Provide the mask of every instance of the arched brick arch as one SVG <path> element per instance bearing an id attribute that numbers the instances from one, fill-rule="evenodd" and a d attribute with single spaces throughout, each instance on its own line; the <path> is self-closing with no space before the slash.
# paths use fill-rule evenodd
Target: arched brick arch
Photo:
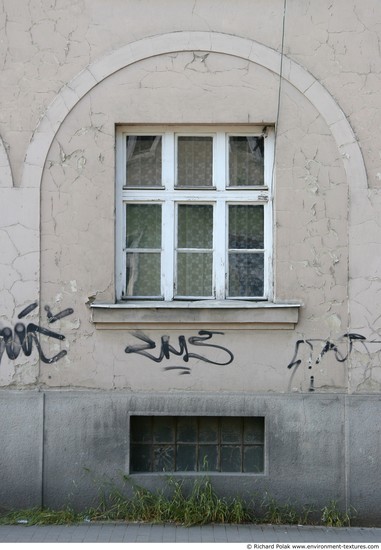
<path id="1" fill-rule="evenodd" d="M 21 185 L 29 187 L 40 187 L 45 160 L 56 133 L 70 111 L 95 86 L 114 73 L 134 63 L 152 57 L 169 53 L 189 51 L 207 51 L 235 56 L 260 65 L 279 75 L 281 64 L 281 53 L 250 39 L 216 32 L 192 31 L 177 31 L 171 33 L 156 35 L 133 42 L 111 53 L 90 65 L 80 73 L 70 82 L 62 88 L 49 107 L 34 133 L 27 151 Z M 342 156 L 350 191 L 354 189 L 363 189 L 367 187 L 367 176 L 361 151 L 351 127 L 344 113 L 331 95 L 307 70 L 288 58 L 283 58 L 282 76 L 310 101 L 326 122 Z"/>

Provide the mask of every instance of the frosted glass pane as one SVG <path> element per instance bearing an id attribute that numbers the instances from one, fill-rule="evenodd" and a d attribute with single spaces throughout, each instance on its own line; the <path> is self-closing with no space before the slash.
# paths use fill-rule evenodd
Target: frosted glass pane
<path id="1" fill-rule="evenodd" d="M 154 296 L 158 297 L 161 295 L 160 276 L 161 253 L 143 253 L 137 252 L 135 253 L 127 253 L 126 258 L 126 296 Z"/>
<path id="2" fill-rule="evenodd" d="M 212 248 L 213 244 L 213 207 L 210 205 L 178 205 L 178 248 Z"/>
<path id="3" fill-rule="evenodd" d="M 177 166 L 177 186 L 212 186 L 213 147 L 213 137 L 182 136 L 184 137 L 178 137 Z"/>
<path id="4" fill-rule="evenodd" d="M 126 244 L 127 248 L 161 248 L 161 205 L 133 204 L 126 204 Z"/>
<path id="5" fill-rule="evenodd" d="M 235 296 L 239 297 L 250 296 L 263 296 L 264 290 L 264 253 L 229 253 L 229 296 Z"/>
<path id="6" fill-rule="evenodd" d="M 261 205 L 229 205 L 229 249 L 264 249 L 264 207 Z"/>
<path id="7" fill-rule="evenodd" d="M 264 137 L 240 136 L 229 136 L 229 186 L 264 185 Z"/>
<path id="8" fill-rule="evenodd" d="M 212 296 L 212 253 L 178 253 L 177 260 L 177 295 L 182 296 Z"/>
<path id="9" fill-rule="evenodd" d="M 161 186 L 162 162 L 162 141 L 161 136 L 130 136 L 126 136 L 126 187 L 132 187 Z"/>

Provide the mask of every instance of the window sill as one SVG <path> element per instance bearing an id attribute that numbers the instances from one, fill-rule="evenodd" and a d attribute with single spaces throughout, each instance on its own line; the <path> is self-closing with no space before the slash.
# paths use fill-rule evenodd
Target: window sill
<path id="1" fill-rule="evenodd" d="M 122 329 L 128 327 L 141 327 L 145 326 L 153 328 L 157 325 L 174 325 L 174 329 L 180 324 L 182 329 L 187 325 L 191 326 L 198 325 L 218 326 L 237 325 L 231 328 L 248 329 L 293 329 L 298 321 L 300 304 L 264 302 L 203 300 L 201 301 L 176 301 L 172 302 L 156 301 L 139 301 L 118 303 L 114 304 L 93 302 L 90 307 L 92 311 L 92 320 L 98 329 Z"/>

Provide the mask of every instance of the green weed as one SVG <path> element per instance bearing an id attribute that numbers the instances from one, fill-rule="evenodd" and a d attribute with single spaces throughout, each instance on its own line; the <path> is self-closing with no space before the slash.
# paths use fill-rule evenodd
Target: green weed
<path id="1" fill-rule="evenodd" d="M 74 512 L 71 508 L 67 508 L 57 511 L 52 510 L 48 508 L 41 509 L 36 507 L 36 508 L 14 511 L 8 513 L 0 518 L 0 524 L 6 524 L 10 525 L 14 524 L 45 525 L 55 524 L 59 525 L 77 523 L 82 521 L 86 515 Z"/>
<path id="2" fill-rule="evenodd" d="M 69 507 L 57 511 L 46 508 L 35 508 L 10 512 L 0 518 L 0 524 L 10 524 L 25 523 L 29 525 L 69 524 L 87 521 L 124 521 L 131 522 L 172 523 L 187 526 L 214 523 L 227 523 L 238 524 L 247 523 L 298 524 L 307 525 L 312 523 L 312 516 L 317 514 L 317 510 L 307 506 L 297 507 L 288 502 L 281 504 L 267 493 L 257 507 L 252 501 L 249 505 L 238 497 L 230 498 L 220 497 L 215 491 L 209 478 L 205 476 L 190 483 L 190 480 L 168 478 L 164 489 L 152 491 L 132 483 L 128 477 L 124 475 L 122 488 L 118 488 L 112 483 L 104 484 L 96 507 L 78 513 Z M 321 521 L 325 526 L 340 527 L 349 526 L 353 513 L 342 513 L 339 509 L 336 501 L 332 500 L 321 511 Z"/>
<path id="3" fill-rule="evenodd" d="M 305 505 L 300 509 L 289 503 L 281 504 L 272 497 L 266 494 L 261 506 L 264 513 L 262 520 L 266 523 L 279 525 L 284 524 L 294 524 L 305 525 L 311 522 L 311 517 L 315 510 L 311 507 Z"/>
<path id="4" fill-rule="evenodd" d="M 350 511 L 343 512 L 339 510 L 337 502 L 335 500 L 331 500 L 328 505 L 324 507 L 321 511 L 322 513 L 321 520 L 324 525 L 331 527 L 343 527 L 350 526 L 351 520 L 355 517 L 356 511 L 353 507 Z"/>

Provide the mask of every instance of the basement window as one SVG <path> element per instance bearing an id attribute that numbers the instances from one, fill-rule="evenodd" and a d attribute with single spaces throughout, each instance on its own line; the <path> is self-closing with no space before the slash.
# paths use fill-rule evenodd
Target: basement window
<path id="1" fill-rule="evenodd" d="M 130 473 L 187 472 L 219 472 L 242 473 L 264 473 L 264 432 L 265 426 L 264 417 L 214 417 L 158 416 L 131 416 L 131 422 Z"/>

